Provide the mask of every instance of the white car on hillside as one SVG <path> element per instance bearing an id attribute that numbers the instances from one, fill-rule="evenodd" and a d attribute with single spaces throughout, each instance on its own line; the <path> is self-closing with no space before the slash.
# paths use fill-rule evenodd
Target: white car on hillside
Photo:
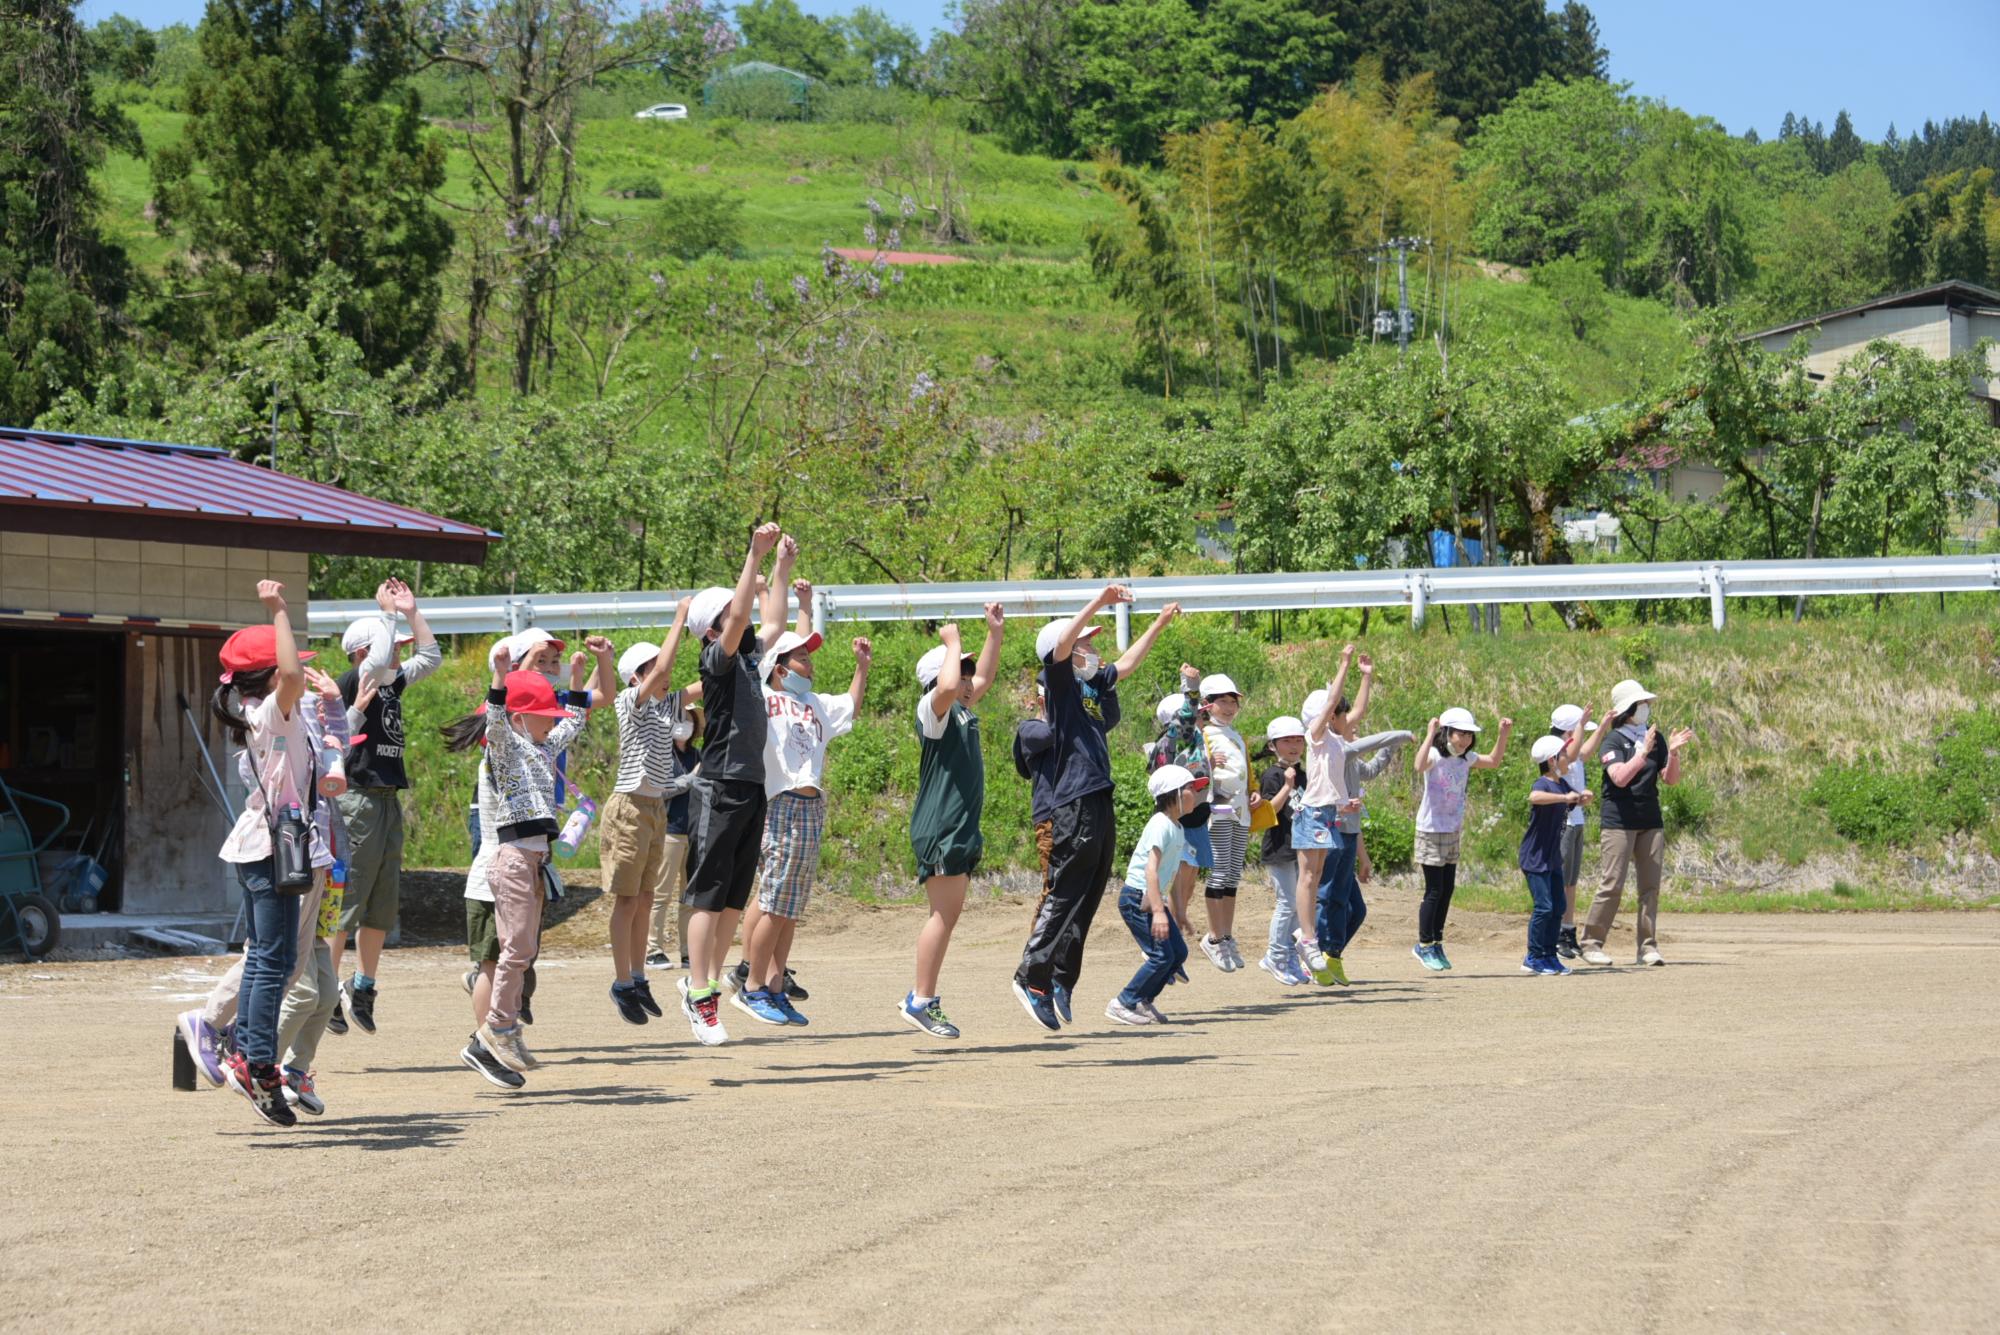
<path id="1" fill-rule="evenodd" d="M 661 103 L 650 106 L 635 113 L 635 119 L 650 120 L 685 120 L 689 117 L 687 105 L 675 103 Z"/>

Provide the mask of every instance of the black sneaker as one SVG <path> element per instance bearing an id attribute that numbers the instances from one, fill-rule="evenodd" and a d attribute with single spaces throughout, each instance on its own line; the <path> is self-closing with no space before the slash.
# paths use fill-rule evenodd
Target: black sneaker
<path id="1" fill-rule="evenodd" d="M 663 1012 L 651 992 L 649 980 L 641 979 L 635 982 L 634 987 L 639 1003 L 651 1018 L 663 1018 Z"/>
<path id="2" fill-rule="evenodd" d="M 613 984 L 610 989 L 610 994 L 620 1015 L 628 1024 L 641 1025 L 648 1023 L 649 1014 L 641 1003 L 636 988 Z"/>
<path id="3" fill-rule="evenodd" d="M 227 1085 L 248 1100 L 257 1116 L 268 1124 L 288 1128 L 296 1125 L 297 1115 L 284 1096 L 282 1076 L 274 1067 L 264 1072 L 253 1072 L 240 1054 L 234 1054 L 224 1071 Z"/>
<path id="4" fill-rule="evenodd" d="M 522 1025 L 531 1025 L 535 1023 L 532 1008 L 532 999 L 524 993 L 519 1010 L 519 1020 Z"/>
<path id="5" fill-rule="evenodd" d="M 689 956 L 684 953 L 680 956 L 679 965 L 679 969 L 683 972 L 688 972 L 691 968 L 691 964 Z"/>
<path id="6" fill-rule="evenodd" d="M 514 1090 L 525 1086 L 525 1077 L 503 1065 L 486 1050 L 475 1034 L 460 1054 L 462 1062 L 496 1086 L 505 1089 Z"/>
<path id="7" fill-rule="evenodd" d="M 1560 929 L 1557 953 L 1563 960 L 1573 960 L 1578 958 L 1580 953 L 1577 944 L 1576 931 L 1572 926 Z"/>
<path id="8" fill-rule="evenodd" d="M 336 1005 L 327 1024 L 327 1032 L 336 1035 L 346 1035 L 349 1031 L 349 1026 L 342 1004 L 337 995 Z"/>
<path id="9" fill-rule="evenodd" d="M 645 962 L 648 968 L 672 968 L 672 962 L 668 955 L 664 952 L 656 950 L 648 954 Z"/>
<path id="10" fill-rule="evenodd" d="M 793 970 L 788 967 L 784 971 L 783 989 L 786 996 L 796 1001 L 806 1001 L 810 999 L 810 993 L 798 983 Z"/>
<path id="11" fill-rule="evenodd" d="M 740 995 L 749 989 L 749 972 L 747 960 L 738 962 L 728 975 L 725 981 L 730 992 Z"/>
<path id="12" fill-rule="evenodd" d="M 373 1014 L 376 997 L 376 989 L 372 987 L 364 988 L 356 986 L 351 977 L 341 989 L 352 1023 L 371 1035 L 377 1030 Z"/>

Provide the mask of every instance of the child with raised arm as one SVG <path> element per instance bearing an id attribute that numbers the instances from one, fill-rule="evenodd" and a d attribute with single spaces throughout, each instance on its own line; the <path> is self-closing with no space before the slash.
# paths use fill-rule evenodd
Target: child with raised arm
<path id="1" fill-rule="evenodd" d="M 1107 731 L 1120 721 L 1117 683 L 1141 665 L 1164 626 L 1179 610 L 1170 604 L 1116 664 L 1105 665 L 1090 646 L 1099 628 L 1091 624 L 1100 611 L 1133 601 L 1129 588 L 1112 583 L 1074 617 L 1054 619 L 1039 631 L 1036 647 L 1046 694 L 1050 742 L 1031 762 L 1036 774 L 1036 817 L 1041 818 L 1043 784 L 1052 828 L 1048 881 L 1013 981 L 1013 993 L 1037 1024 L 1050 1031 L 1060 1029 L 1080 974 L 1085 939 L 1116 861 L 1116 825 Z"/>
<path id="2" fill-rule="evenodd" d="M 676 728 L 684 721 L 684 693 L 671 690 L 671 674 L 685 629 L 691 600 L 680 599 L 663 646 L 641 641 L 627 648 L 619 661 L 619 678 L 624 684 L 615 699 L 619 746 L 615 788 L 603 807 L 600 830 L 605 883 L 613 899 L 609 930 L 614 972 L 610 997 L 621 1018 L 634 1025 L 662 1015 L 645 973 L 647 937 L 656 897 L 668 893 L 668 802 L 686 783 L 674 745 Z"/>
<path id="3" fill-rule="evenodd" d="M 688 925 L 690 973 L 681 980 L 683 1013 L 698 1043 L 711 1046 L 728 1041 L 719 1013 L 721 982 L 729 945 L 754 883 L 764 830 L 767 716 L 757 665 L 762 653 L 784 630 L 782 623 L 764 627 L 762 638 L 751 625 L 761 566 L 783 538 L 779 526 L 772 522 L 754 530 L 735 589 L 711 587 L 693 597 L 687 627 L 702 640 L 700 674 L 707 720 L 700 776 L 694 781 L 687 895 L 693 908 Z"/>
<path id="4" fill-rule="evenodd" d="M 1001 603 L 985 605 L 986 638 L 976 661 L 964 652 L 956 624 L 940 627 L 939 644 L 921 656 L 914 671 L 921 692 L 914 715 L 921 750 L 918 788 L 911 815 L 910 836 L 919 881 L 929 901 L 929 914 L 917 940 L 914 985 L 899 1006 L 899 1014 L 911 1025 L 937 1038 L 954 1039 L 961 1035 L 943 1011 L 939 985 L 943 960 L 964 902 L 970 876 L 983 854 L 984 771 L 978 720 L 971 707 L 984 697 L 996 678 L 1005 617 Z"/>
<path id="5" fill-rule="evenodd" d="M 520 1010 L 525 973 L 537 950 L 543 894 L 542 869 L 549 856 L 549 841 L 562 827 L 554 796 L 557 759 L 583 730 L 589 712 L 575 703 L 560 705 L 547 680 L 539 673 L 507 670 L 509 652 L 504 642 L 493 649 L 486 715 L 485 769 L 498 810 L 495 847 L 487 874 L 498 951 L 487 1015 L 460 1058 L 484 1076 L 489 1060 L 522 1077 L 538 1064 L 522 1040 Z M 581 674 L 582 662 L 576 662 L 572 673 Z"/>
<path id="6" fill-rule="evenodd" d="M 1237 895 L 1247 858 L 1249 832 L 1255 808 L 1264 800 L 1253 784 L 1247 743 L 1234 725 L 1242 706 L 1242 694 L 1231 678 L 1223 674 L 1209 674 L 1199 684 L 1200 700 L 1208 718 L 1202 733 L 1210 763 L 1212 809 L 1209 824 L 1213 860 L 1204 889 L 1209 929 L 1201 944 L 1205 955 L 1226 971 L 1242 970 L 1246 964 L 1233 933 Z"/>
<path id="7" fill-rule="evenodd" d="M 1557 954 L 1561 960 L 1574 960 L 1581 956 L 1575 926 L 1577 890 L 1580 880 L 1584 839 L 1587 816 L 1583 805 L 1577 805 L 1567 813 L 1561 844 L 1563 883 L 1562 924 L 1558 935 Z M 1587 790 L 1587 778 L 1581 753 L 1587 736 L 1598 729 L 1585 708 L 1565 703 L 1552 712 L 1549 736 L 1570 740 L 1574 734 L 1574 747 L 1565 747 L 1566 759 L 1562 769 L 1564 780 L 1574 792 Z"/>
<path id="8" fill-rule="evenodd" d="M 1413 955 L 1430 971 L 1444 971 L 1452 967 L 1443 949 L 1443 933 L 1455 887 L 1470 770 L 1499 768 L 1513 724 L 1512 718 L 1501 719 L 1497 742 L 1491 754 L 1481 755 L 1472 749 L 1480 730 L 1471 711 L 1453 707 L 1431 721 L 1416 757 L 1415 772 L 1425 780 L 1416 824 L 1415 857 L 1423 874 L 1424 888 Z"/>
<path id="9" fill-rule="evenodd" d="M 1345 796 L 1345 742 L 1335 722 L 1351 708 L 1343 692 L 1356 650 L 1351 643 L 1342 649 L 1336 674 L 1326 687 L 1309 694 L 1301 711 L 1306 735 L 1305 788 L 1292 820 L 1293 847 L 1299 851 L 1298 895 L 1299 953 L 1313 979 L 1323 986 L 1347 983 L 1340 955 L 1345 945 L 1344 935 L 1333 933 L 1323 911 L 1334 885 L 1342 886 L 1342 919 L 1348 906 L 1344 888 L 1354 860 L 1353 842 L 1338 830 L 1342 806 L 1358 810 L 1359 804 Z"/>
<path id="10" fill-rule="evenodd" d="M 1583 809 L 1593 796 L 1586 790 L 1573 789 L 1564 774 L 1571 758 L 1582 748 L 1583 732 L 1580 719 L 1569 737 L 1544 736 L 1535 740 L 1531 756 L 1539 771 L 1529 795 L 1530 820 L 1519 851 L 1518 864 L 1527 881 L 1533 905 L 1528 927 L 1527 951 L 1521 966 L 1524 973 L 1559 976 L 1573 972 L 1556 955 L 1559 925 L 1564 911 L 1562 844 L 1568 815 Z"/>
<path id="11" fill-rule="evenodd" d="M 1156 808 L 1137 841 L 1127 867 L 1119 901 L 1119 911 L 1146 958 L 1127 986 L 1107 1004 L 1105 1016 L 1115 1023 L 1132 1026 L 1166 1023 L 1168 1018 L 1157 1008 L 1156 999 L 1188 958 L 1188 946 L 1166 901 L 1168 883 L 1178 865 L 1186 833 L 1181 821 L 1186 808 L 1199 800 L 1208 781 L 1175 764 L 1153 769 L 1146 782 Z"/>
<path id="12" fill-rule="evenodd" d="M 1272 880 L 1274 907 L 1267 938 L 1267 949 L 1258 966 L 1284 986 L 1299 986 L 1311 979 L 1300 953 L 1298 901 L 1299 851 L 1292 846 L 1292 821 L 1304 786 L 1305 726 L 1297 717 L 1280 715 L 1267 725 L 1265 752 L 1275 760 L 1258 776 L 1263 803 L 1271 808 L 1276 822 L 1264 832 L 1259 859 Z"/>

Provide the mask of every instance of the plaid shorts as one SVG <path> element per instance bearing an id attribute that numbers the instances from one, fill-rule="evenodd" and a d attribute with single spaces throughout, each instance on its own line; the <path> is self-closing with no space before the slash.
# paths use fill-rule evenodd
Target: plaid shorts
<path id="1" fill-rule="evenodd" d="M 820 859 L 826 804 L 824 793 L 810 797 L 787 791 L 769 799 L 759 871 L 758 905 L 764 912 L 791 919 L 801 918 L 808 902 Z"/>

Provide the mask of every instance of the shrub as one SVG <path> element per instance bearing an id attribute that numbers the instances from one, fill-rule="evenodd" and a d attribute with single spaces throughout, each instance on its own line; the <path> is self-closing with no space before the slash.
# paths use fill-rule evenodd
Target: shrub
<path id="1" fill-rule="evenodd" d="M 1808 800 L 1825 809 L 1836 831 L 1859 844 L 1874 846 L 1909 844 L 1918 835 L 1922 815 L 1918 784 L 1908 776 L 1891 774 L 1871 767 L 1832 765 L 1823 768 L 1807 792 Z"/>
<path id="2" fill-rule="evenodd" d="M 1657 633 L 1650 629 L 1642 629 L 1626 637 L 1621 647 L 1621 656 L 1627 668 L 1636 674 L 1642 674 L 1651 670 L 1655 664 L 1661 647 Z"/>
<path id="3" fill-rule="evenodd" d="M 741 250 L 743 197 L 739 194 L 718 190 L 710 191 L 692 190 L 666 194 L 661 200 L 658 216 L 665 244 L 670 253 L 682 259 L 692 259 L 711 252 L 732 256 Z"/>
<path id="4" fill-rule="evenodd" d="M 1694 832 L 1702 830 L 1707 824 L 1715 806 L 1714 793 L 1699 783 L 1685 780 L 1677 785 L 1660 785 L 1663 814 L 1668 827 L 1677 831 Z"/>
<path id="5" fill-rule="evenodd" d="M 1371 806 L 1363 822 L 1364 842 L 1374 868 L 1383 872 L 1408 870 L 1413 864 L 1415 831 L 1413 818 L 1399 807 L 1385 803 Z"/>
<path id="6" fill-rule="evenodd" d="M 795 84 L 786 77 L 747 75 L 733 78 L 725 77 L 714 82 L 710 106 L 719 114 L 757 121 L 800 120 L 805 118 L 807 109 Z"/>
<path id="7" fill-rule="evenodd" d="M 878 87 L 871 85 L 841 85 L 821 84 L 812 89 L 809 99 L 812 118 L 818 121 L 855 124 L 895 124 L 910 118 L 921 110 L 923 100 L 916 94 L 904 89 Z"/>
<path id="8" fill-rule="evenodd" d="M 605 190 L 608 195 L 630 199 L 658 200 L 663 198 L 664 191 L 658 178 L 640 174 L 626 174 L 612 177 Z"/>

